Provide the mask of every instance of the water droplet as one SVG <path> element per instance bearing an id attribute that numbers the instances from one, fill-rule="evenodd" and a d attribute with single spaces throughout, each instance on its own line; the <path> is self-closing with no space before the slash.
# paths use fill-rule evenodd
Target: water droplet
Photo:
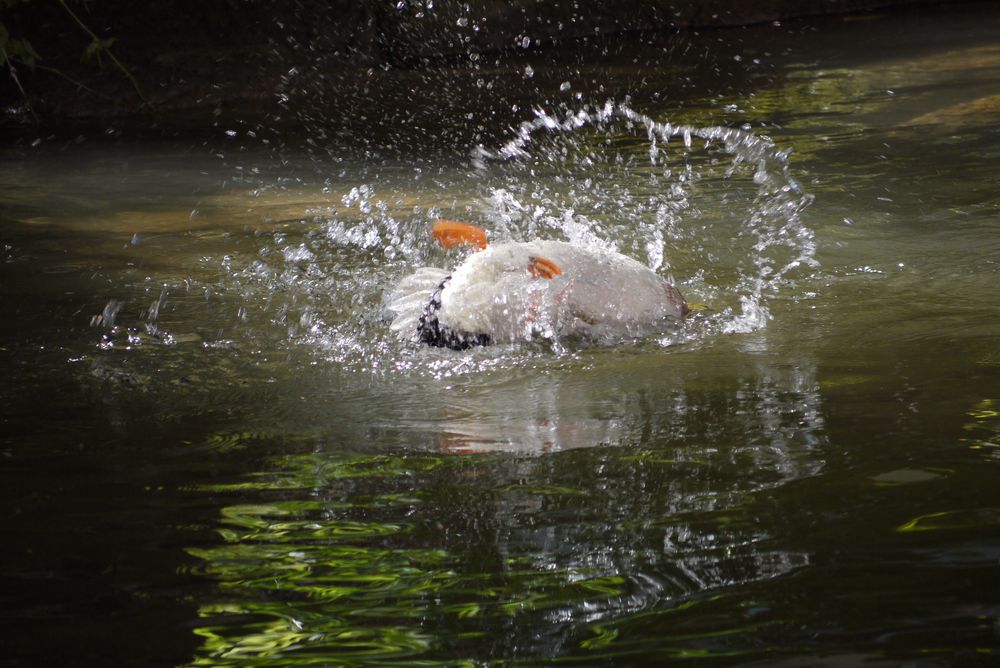
<path id="1" fill-rule="evenodd" d="M 564 81 L 560 86 L 560 91 L 567 91 L 571 89 L 571 85 L 569 81 Z"/>
<path id="2" fill-rule="evenodd" d="M 524 76 L 527 78 L 532 78 L 534 74 L 534 70 L 533 69 L 530 65 L 526 65 L 526 66 L 524 70 Z"/>

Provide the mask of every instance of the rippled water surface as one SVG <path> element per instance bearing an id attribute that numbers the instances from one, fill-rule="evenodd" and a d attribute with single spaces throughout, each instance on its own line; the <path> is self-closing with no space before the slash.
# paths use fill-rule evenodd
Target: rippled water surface
<path id="1" fill-rule="evenodd" d="M 372 118 L 370 135 L 309 128 L 288 135 L 222 123 L 201 139 L 33 138 L 12 142 L 0 156 L 0 260 L 2 447 L 4 665 L 80 664 L 231 665 L 641 664 L 650 662 L 991 664 L 1000 638 L 1000 208 L 1000 15 L 986 10 L 784 25 L 584 47 L 447 75 L 441 86 L 481 86 L 487 113 L 444 108 L 435 125 L 414 129 L 400 108 Z M 674 280 L 695 308 L 681 327 L 650 338 L 594 345 L 548 338 L 529 345 L 450 351 L 399 341 L 390 333 L 383 299 L 416 266 L 455 266 L 464 252 L 436 249 L 426 230 L 438 216 L 475 221 L 496 241 L 556 238 L 625 252 Z"/>

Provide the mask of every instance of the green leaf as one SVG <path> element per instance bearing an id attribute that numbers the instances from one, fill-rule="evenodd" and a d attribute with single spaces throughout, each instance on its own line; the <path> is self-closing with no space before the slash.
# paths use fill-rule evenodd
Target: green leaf
<path id="1" fill-rule="evenodd" d="M 31 46 L 26 40 L 18 39 L 8 40 L 5 49 L 7 60 L 19 63 L 31 68 L 33 68 L 36 62 L 39 58 L 37 54 Z"/>
<path id="2" fill-rule="evenodd" d="M 100 63 L 100 54 L 105 48 L 101 40 L 94 39 L 85 49 L 82 55 L 82 60 L 85 62 L 90 62 L 95 59 Z"/>
<path id="3" fill-rule="evenodd" d="M 27 39 L 22 38 L 20 41 L 22 44 L 25 52 L 32 61 L 32 65 L 36 61 L 43 60 Z"/>

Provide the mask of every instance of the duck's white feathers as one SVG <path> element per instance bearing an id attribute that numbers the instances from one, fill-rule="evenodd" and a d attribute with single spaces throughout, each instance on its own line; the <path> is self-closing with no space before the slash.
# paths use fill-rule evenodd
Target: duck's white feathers
<path id="1" fill-rule="evenodd" d="M 683 314 L 683 298 L 668 282 L 642 263 L 613 251 L 587 248 L 560 241 L 535 241 L 497 244 L 474 254 L 454 270 L 440 295 L 441 305 L 437 313 L 440 324 L 455 332 L 489 335 L 492 343 L 506 343 L 529 340 L 535 336 L 580 335 L 604 338 L 610 336 L 639 336 L 669 319 L 680 319 Z M 397 314 L 390 327 L 403 336 L 412 335 L 431 296 L 447 275 L 443 270 L 424 268 L 400 282 L 386 305 Z M 533 258 L 545 258 L 558 266 L 562 273 L 552 279 L 534 278 L 527 269 Z"/>
<path id="2" fill-rule="evenodd" d="M 404 278 L 392 291 L 385 300 L 385 307 L 395 315 L 389 328 L 401 338 L 411 338 L 416 331 L 419 320 L 425 309 L 433 292 L 437 289 L 448 274 L 446 270 L 434 267 L 421 267 L 414 273 Z"/>

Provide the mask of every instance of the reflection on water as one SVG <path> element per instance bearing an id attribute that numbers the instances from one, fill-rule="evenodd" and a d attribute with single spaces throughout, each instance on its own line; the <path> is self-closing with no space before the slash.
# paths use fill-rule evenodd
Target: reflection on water
<path id="1" fill-rule="evenodd" d="M 232 496 L 237 502 L 222 509 L 218 529 L 222 545 L 188 548 L 222 589 L 199 607 L 204 644 L 198 662 L 208 665 L 301 665 L 314 656 L 336 655 L 345 661 L 468 656 L 472 645 L 488 644 L 494 657 L 582 655 L 609 649 L 614 625 L 649 613 L 684 609 L 729 586 L 767 580 L 809 565 L 809 554 L 774 547 L 771 531 L 754 520 L 754 505 L 774 487 L 822 472 L 823 420 L 815 369 L 802 359 L 794 368 L 754 367 L 733 387 L 730 380 L 692 382 L 690 367 L 644 369 L 637 357 L 613 367 L 550 369 L 548 374 L 492 378 L 424 396 L 424 427 L 435 434 L 427 454 L 351 454 L 322 441 L 309 451 L 274 460 L 270 468 L 243 481 L 193 491 Z M 530 640 L 513 642 L 510 633 L 534 627 Z M 401 424 L 395 409 L 387 408 L 379 422 Z M 484 453 L 514 450 L 518 457 Z M 727 416 L 724 421 L 705 420 L 706 415 Z"/>
<path id="2" fill-rule="evenodd" d="M 632 96 L 560 97 L 535 89 L 501 101 L 514 125 L 473 132 L 475 141 L 380 155 L 377 135 L 318 150 L 263 147 L 226 135 L 221 145 L 49 143 L 11 148 L 0 174 L 0 352 L 10 380 L 0 385 L 0 484 L 6 540 L 2 619 L 16 664 L 113 663 L 122 644 L 154 661 L 200 665 L 371 665 L 400 664 L 717 662 L 994 660 L 997 623 L 998 487 L 998 226 L 995 29 L 980 21 L 928 25 L 833 22 L 820 31 L 765 26 L 734 55 L 718 36 L 688 39 L 701 62 L 662 63 L 660 50 L 578 68 L 597 82 L 621 77 Z M 676 280 L 698 309 L 671 337 L 593 347 L 557 341 L 456 352 L 400 343 L 389 333 L 382 296 L 417 265 L 455 266 L 463 256 L 432 245 L 426 223 L 439 216 L 472 220 L 501 240 L 548 236 L 619 249 Z"/>
<path id="3" fill-rule="evenodd" d="M 964 425 L 967 435 L 967 440 L 970 448 L 981 451 L 985 456 L 995 460 L 1000 459 L 1000 402 L 992 398 L 987 398 L 977 403 L 967 414 L 972 420 Z"/>

